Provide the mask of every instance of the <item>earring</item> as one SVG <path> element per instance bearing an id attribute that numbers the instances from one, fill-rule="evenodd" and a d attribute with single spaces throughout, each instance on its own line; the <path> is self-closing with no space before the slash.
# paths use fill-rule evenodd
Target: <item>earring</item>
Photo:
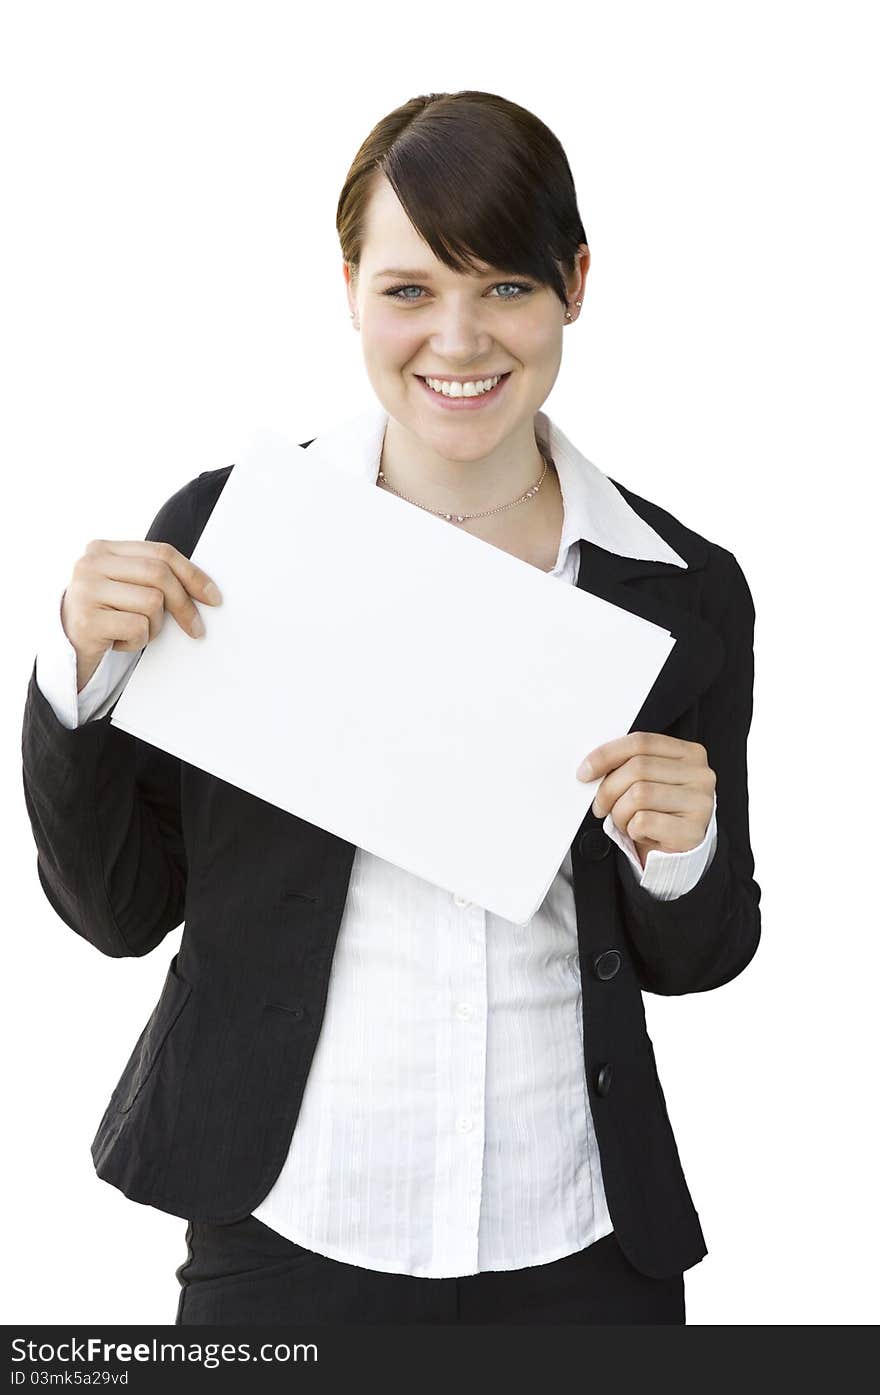
<path id="1" fill-rule="evenodd" d="M 570 310 L 566 309 L 566 319 L 572 320 L 572 316 Z M 583 302 L 579 300 L 575 302 L 577 308 L 581 308 Z"/>

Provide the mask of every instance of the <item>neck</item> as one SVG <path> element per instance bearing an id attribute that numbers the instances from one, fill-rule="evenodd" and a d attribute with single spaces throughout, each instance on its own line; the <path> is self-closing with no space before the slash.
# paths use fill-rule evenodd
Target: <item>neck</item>
<path id="1" fill-rule="evenodd" d="M 517 491 L 507 470 L 492 475 L 494 490 L 486 493 L 490 501 L 483 506 L 475 495 L 472 508 L 458 503 L 448 476 L 441 473 L 423 475 L 411 470 L 412 484 L 407 489 L 391 477 L 386 482 L 423 507 L 435 508 L 451 514 L 482 513 L 484 508 L 497 508 L 497 502 L 513 503 L 543 476 L 543 481 L 537 494 L 506 509 L 451 524 L 546 571 L 551 571 L 556 562 L 564 519 L 564 505 L 557 471 L 551 463 L 544 474 L 545 461 L 536 448 L 536 456 L 528 473 L 524 487 Z M 451 465 L 464 493 L 474 480 L 466 474 L 477 462 L 445 462 L 441 463 L 446 471 Z M 434 487 L 433 498 L 443 501 L 432 505 L 429 496 L 432 483 Z M 379 468 L 385 472 L 384 453 Z"/>
<path id="2" fill-rule="evenodd" d="M 462 461 L 443 457 L 389 415 L 379 465 L 388 486 L 425 508 L 451 514 L 481 513 L 511 503 L 536 485 L 544 472 L 546 462 L 537 444 L 533 425 L 529 423 L 486 456 Z M 501 518 L 533 506 L 547 489 L 552 470 L 548 468 L 539 495 L 495 516 Z M 472 522 L 490 523 L 489 518 Z"/>

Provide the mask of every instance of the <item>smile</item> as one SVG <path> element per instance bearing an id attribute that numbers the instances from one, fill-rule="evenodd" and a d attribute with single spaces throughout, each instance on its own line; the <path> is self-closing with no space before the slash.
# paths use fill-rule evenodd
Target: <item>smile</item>
<path id="1" fill-rule="evenodd" d="M 431 378 L 427 379 L 419 375 L 415 375 L 424 392 L 429 395 L 440 409 L 458 411 L 479 409 L 497 399 L 503 391 L 504 385 L 512 374 L 508 373 L 466 383 L 447 383 L 440 379 Z"/>

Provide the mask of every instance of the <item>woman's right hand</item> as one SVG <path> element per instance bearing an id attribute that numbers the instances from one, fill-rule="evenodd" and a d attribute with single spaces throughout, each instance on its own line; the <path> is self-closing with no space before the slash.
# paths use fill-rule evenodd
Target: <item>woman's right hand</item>
<path id="1" fill-rule="evenodd" d="M 221 603 L 221 595 L 209 576 L 168 542 L 142 540 L 126 541 L 92 540 L 74 566 L 71 580 L 62 597 L 61 624 L 77 655 L 77 692 L 83 690 L 108 649 L 133 652 L 144 648 L 161 630 L 165 611 L 169 611 L 184 631 L 196 638 L 205 632 L 194 598 L 212 605 Z"/>

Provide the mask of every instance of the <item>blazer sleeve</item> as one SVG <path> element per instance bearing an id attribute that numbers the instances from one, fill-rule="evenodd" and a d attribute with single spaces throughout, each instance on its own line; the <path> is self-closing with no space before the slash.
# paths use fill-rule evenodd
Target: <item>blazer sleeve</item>
<path id="1" fill-rule="evenodd" d="M 750 843 L 747 771 L 747 742 L 753 707 L 755 609 L 748 584 L 736 558 L 723 548 L 715 548 L 714 575 L 706 590 L 716 598 L 720 616 L 707 616 L 717 627 L 725 648 L 725 659 L 717 677 L 698 702 L 698 740 L 705 746 L 709 765 L 715 772 L 717 842 L 714 855 L 699 881 L 684 894 L 666 902 L 651 895 L 623 867 L 619 878 L 625 927 L 641 987 L 656 994 L 673 995 L 704 991 L 723 985 L 741 973 L 756 952 L 761 934 L 760 887 L 754 877 L 754 861 Z M 614 855 L 625 862 L 625 854 L 616 846 Z"/>
<path id="2" fill-rule="evenodd" d="M 37 851 L 37 874 L 44 893 L 61 920 L 103 953 L 113 957 L 143 956 L 184 919 L 187 866 L 180 807 L 180 760 L 110 724 L 111 708 L 102 716 L 71 729 L 61 722 L 37 683 L 35 660 L 27 689 L 22 730 L 23 793 Z M 199 478 L 188 482 L 161 507 L 146 535 L 147 540 L 169 542 L 188 557 L 195 547 Z"/>

